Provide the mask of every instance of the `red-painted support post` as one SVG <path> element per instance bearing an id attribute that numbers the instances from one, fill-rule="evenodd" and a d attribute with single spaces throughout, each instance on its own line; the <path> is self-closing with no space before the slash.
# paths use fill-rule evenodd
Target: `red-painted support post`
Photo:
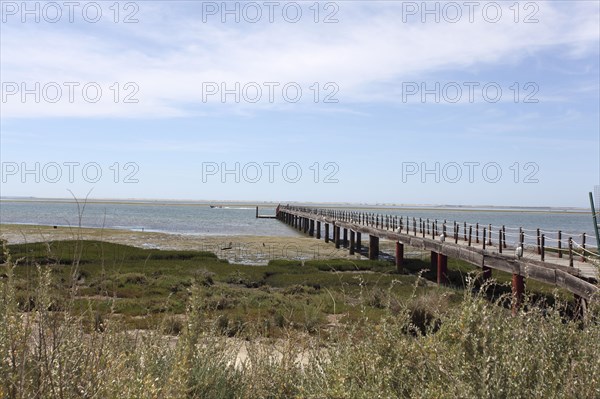
<path id="1" fill-rule="evenodd" d="M 329 241 L 329 224 L 327 223 L 325 223 L 325 228 L 324 235 L 325 235 L 324 239 L 325 243 L 328 243 Z"/>
<path id="2" fill-rule="evenodd" d="M 370 237 L 369 244 L 369 259 L 373 260 L 377 260 L 379 256 L 379 237 L 370 234 L 369 239 Z"/>
<path id="3" fill-rule="evenodd" d="M 350 238 L 349 249 L 349 253 L 350 255 L 354 255 L 355 251 L 355 232 L 352 230 L 350 230 Z"/>
<path id="4" fill-rule="evenodd" d="M 525 289 L 524 284 L 524 277 L 518 274 L 513 273 L 512 278 L 512 292 L 513 296 L 512 307 L 512 312 L 513 316 L 516 315 L 521 306 L 523 301 L 524 289 Z"/>
<path id="5" fill-rule="evenodd" d="M 395 260 L 398 273 L 402 273 L 403 269 L 404 246 L 404 244 L 397 241 L 396 243 L 396 247 L 395 254 L 396 258 Z"/>
<path id="6" fill-rule="evenodd" d="M 448 283 L 447 264 L 447 256 L 442 254 L 437 254 L 437 283 L 440 284 L 444 284 Z"/>

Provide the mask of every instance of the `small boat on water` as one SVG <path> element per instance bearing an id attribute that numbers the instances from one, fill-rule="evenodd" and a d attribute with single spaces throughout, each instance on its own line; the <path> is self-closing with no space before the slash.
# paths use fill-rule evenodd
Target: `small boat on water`
<path id="1" fill-rule="evenodd" d="M 222 208 L 222 206 L 220 206 L 210 205 L 210 208 Z"/>

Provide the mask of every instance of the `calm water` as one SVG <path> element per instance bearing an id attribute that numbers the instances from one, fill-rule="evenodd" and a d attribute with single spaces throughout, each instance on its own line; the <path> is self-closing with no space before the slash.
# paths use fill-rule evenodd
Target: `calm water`
<path id="1" fill-rule="evenodd" d="M 255 219 L 255 208 L 251 206 L 235 206 L 220 208 L 211 208 L 206 204 L 182 205 L 171 204 L 109 203 L 87 203 L 85 207 L 81 223 L 85 227 L 100 227 L 142 231 L 151 231 L 182 234 L 205 235 L 241 235 L 296 236 L 300 234 L 275 219 Z M 484 225 L 491 224 L 495 226 L 520 227 L 531 229 L 540 228 L 551 233 L 562 229 L 564 238 L 571 235 L 575 238 L 585 231 L 589 236 L 588 242 L 592 244 L 594 237 L 591 215 L 582 213 L 520 212 L 508 211 L 403 209 L 396 208 L 376 210 L 377 212 L 400 216 L 407 216 L 432 220 L 437 219 L 440 224 L 445 218 L 448 222 L 451 230 L 453 221 Z M 78 226 L 78 212 L 76 203 L 62 203 L 37 201 L 27 202 L 8 201 L 4 200 L 0 202 L 0 223 Z M 275 208 L 260 207 L 260 214 L 274 214 Z M 512 241 L 509 235 L 506 241 Z"/>
<path id="2" fill-rule="evenodd" d="M 141 231 L 148 231 L 183 234 L 206 235 L 255 235 L 278 236 L 297 236 L 297 232 L 277 220 L 269 219 L 255 219 L 255 207 L 212 208 L 208 205 L 169 205 L 89 203 L 85 205 L 81 222 L 82 227 L 100 227 Z M 0 201 L 0 223 L 70 226 L 78 226 L 78 209 L 75 203 L 23 202 Z M 260 213 L 274 215 L 276 208 L 260 208 Z"/>

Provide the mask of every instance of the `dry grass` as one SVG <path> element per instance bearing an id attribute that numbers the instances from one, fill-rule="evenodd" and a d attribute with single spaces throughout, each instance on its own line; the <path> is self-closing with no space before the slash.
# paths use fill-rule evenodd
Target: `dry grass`
<path id="1" fill-rule="evenodd" d="M 265 340 L 261 326 L 243 324 L 244 340 L 234 340 L 221 333 L 226 324 L 208 317 L 205 292 L 208 276 L 203 271 L 191 287 L 184 316 L 177 320 L 165 313 L 161 328 L 134 333 L 125 331 L 117 320 L 99 318 L 94 310 L 73 312 L 73 297 L 67 295 L 58 306 L 52 292 L 51 265 L 37 266 L 31 298 L 37 306 L 26 312 L 19 308 L 14 274 L 15 262 L 5 248 L 3 277 L 0 286 L 0 398 L 17 398 L 299 398 L 593 398 L 600 397 L 600 339 L 599 310 L 596 303 L 591 304 L 587 324 L 565 319 L 560 300 L 552 307 L 540 308 L 532 304 L 516 317 L 511 317 L 507 309 L 476 294 L 470 289 L 464 290 L 464 300 L 449 308 L 446 292 L 430 291 L 422 297 L 417 283 L 410 298 L 395 296 L 392 283 L 388 289 L 362 287 L 355 299 L 363 317 L 351 323 L 344 319 L 326 335 L 311 334 L 289 328 L 285 337 L 274 341 Z M 381 308 L 382 317 L 370 319 L 369 302 Z M 163 333 L 178 322 L 178 337 L 174 338 Z M 242 344 L 246 354 L 243 362 L 238 358 Z M 140 275 L 130 275 L 133 284 L 140 282 Z M 228 320 L 226 328 L 235 327 L 235 320 Z M 75 268 L 73 284 L 74 288 L 79 276 Z"/>

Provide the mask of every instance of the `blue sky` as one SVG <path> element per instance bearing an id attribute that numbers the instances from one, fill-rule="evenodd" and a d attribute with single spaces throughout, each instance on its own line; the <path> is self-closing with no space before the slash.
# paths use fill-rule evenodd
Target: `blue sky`
<path id="1" fill-rule="evenodd" d="M 118 3 L 119 15 L 115 14 L 114 2 L 78 3 L 69 22 L 69 10 L 63 3 L 27 2 L 31 14 L 24 13 L 21 2 L 2 2 L 0 68 L 2 85 L 0 153 L 2 162 L 1 196 L 69 197 L 84 196 L 92 188 L 92 197 L 215 200 L 318 201 L 374 203 L 552 206 L 587 206 L 587 193 L 600 181 L 600 49 L 600 17 L 598 1 L 475 2 L 471 10 L 464 2 L 427 2 L 428 15 L 420 2 L 277 2 L 271 10 L 266 2 L 139 1 Z M 231 93 L 222 96 L 223 85 Z"/>

